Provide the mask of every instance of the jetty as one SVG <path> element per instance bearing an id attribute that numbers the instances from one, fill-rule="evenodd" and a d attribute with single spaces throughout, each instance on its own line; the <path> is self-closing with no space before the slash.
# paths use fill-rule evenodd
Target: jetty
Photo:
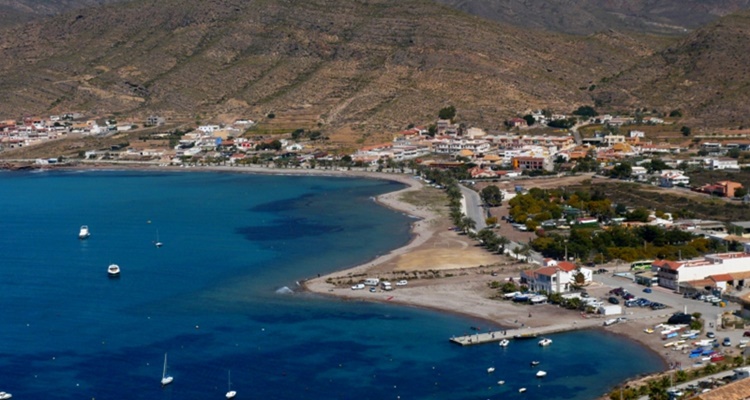
<path id="1" fill-rule="evenodd" d="M 515 339 L 520 340 L 538 338 L 550 334 L 594 327 L 602 326 L 602 319 L 586 319 L 588 320 L 577 321 L 569 323 L 536 327 L 526 327 L 513 329 L 482 332 L 478 331 L 474 333 L 462 336 L 455 336 L 450 338 L 450 342 L 464 346 L 475 345 L 496 342 L 506 339 L 510 340 Z"/>

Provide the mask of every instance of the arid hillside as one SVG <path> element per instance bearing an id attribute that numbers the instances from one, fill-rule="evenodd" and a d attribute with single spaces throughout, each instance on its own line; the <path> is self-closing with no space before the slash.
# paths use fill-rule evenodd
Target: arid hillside
<path id="1" fill-rule="evenodd" d="M 303 2 L 279 0 L 256 1 L 224 0 L 197 2 L 185 0 L 140 0 L 82 11 L 5 30 L 0 37 L 0 116 L 73 110 L 95 115 L 153 113 L 195 116 L 232 115 L 294 117 L 299 125 L 306 123 L 333 129 L 348 128 L 356 135 L 399 129 L 411 122 L 431 121 L 439 108 L 451 103 L 458 108 L 461 120 L 493 129 L 506 118 L 529 108 L 545 107 L 570 112 L 572 106 L 591 102 L 588 86 L 604 76 L 610 76 L 653 52 L 652 45 L 612 32 L 583 37 L 538 32 L 497 24 L 424 0 L 314 0 Z"/>
<path id="2" fill-rule="evenodd" d="M 608 30 L 630 31 L 674 35 L 682 35 L 689 31 L 703 26 L 721 17 L 750 7 L 750 0 L 559 0 L 518 0 L 498 1 L 476 0 L 436 0 L 454 8 L 495 21 L 520 26 L 574 34 L 588 34 Z"/>
<path id="3" fill-rule="evenodd" d="M 747 48 L 750 41 L 750 12 L 745 11 L 722 18 L 706 27 L 696 31 L 665 49 L 645 58 L 637 64 L 601 81 L 593 92 L 597 103 L 604 106 L 621 105 L 656 107 L 667 110 L 680 110 L 685 117 L 699 125 L 725 126 L 732 128 L 747 128 L 750 124 L 750 53 Z"/>

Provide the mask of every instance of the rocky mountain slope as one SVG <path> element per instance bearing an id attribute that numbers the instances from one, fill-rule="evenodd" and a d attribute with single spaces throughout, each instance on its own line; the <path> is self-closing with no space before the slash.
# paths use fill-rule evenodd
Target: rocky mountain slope
<path id="1" fill-rule="evenodd" d="M 63 13 L 85 8 L 89 8 L 104 4 L 116 2 L 122 0 L 0 0 L 0 27 L 8 26 Z"/>
<path id="2" fill-rule="evenodd" d="M 723 18 L 691 34 L 663 50 L 645 58 L 637 64 L 601 81 L 592 93 L 598 105 L 621 105 L 657 107 L 664 109 L 679 109 L 697 124 L 750 128 L 750 53 L 747 48 L 750 43 L 750 12 L 744 11 Z"/>
<path id="3" fill-rule="evenodd" d="M 442 3 L 463 11 L 495 21 L 526 27 L 576 34 L 589 34 L 609 29 L 664 34 L 682 34 L 705 25 L 723 16 L 742 10 L 750 8 L 750 0 L 552 0 L 436 0 Z"/>
<path id="4" fill-rule="evenodd" d="M 280 120 L 287 116 L 296 124 L 317 124 L 334 129 L 348 128 L 356 135 L 398 129 L 408 123 L 432 120 L 440 107 L 454 103 L 465 122 L 493 128 L 509 116 L 529 108 L 546 107 L 568 112 L 572 105 L 590 103 L 589 85 L 600 77 L 613 75 L 653 50 L 627 36 L 611 33 L 579 37 L 537 32 L 491 23 L 425 0 L 313 0 L 302 2 L 286 0 L 217 0 L 202 2 L 183 0 L 139 0 L 65 15 L 0 32 L 0 116 L 75 110 L 96 115 L 154 113 L 185 116 L 240 115 L 255 117 L 272 113 Z"/>

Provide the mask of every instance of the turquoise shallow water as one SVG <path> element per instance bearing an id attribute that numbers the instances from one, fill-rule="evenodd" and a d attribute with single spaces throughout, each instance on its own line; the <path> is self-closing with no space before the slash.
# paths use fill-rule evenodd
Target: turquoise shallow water
<path id="1" fill-rule="evenodd" d="M 492 345 L 464 348 L 449 344 L 448 337 L 487 323 L 429 311 L 277 293 L 278 288 L 293 287 L 296 280 L 358 264 L 408 242 L 409 217 L 378 206 L 371 197 L 400 188 L 400 184 L 385 181 L 323 177 L 289 177 L 210 173 L 80 172 L 0 173 L 0 219 L 3 228 L 0 252 L 0 389 L 25 399 L 172 399 L 223 398 L 228 369 L 239 398 L 292 399 L 475 399 L 479 398 L 592 399 L 627 377 L 658 370 L 663 366 L 656 356 L 629 342 L 594 331 L 553 335 L 554 345 L 541 350 L 533 341 L 514 343 L 504 350 Z M 164 353 L 168 351 L 174 383 L 163 390 L 159 384 Z M 531 359 L 541 360 L 549 377 L 538 381 L 528 364 Z M 121 279 L 107 279 L 106 266 L 115 261 L 122 269 Z M 77 240 L 78 227 L 89 224 L 93 235 L 86 241 Z M 152 246 L 157 234 L 164 247 Z M 485 371 L 490 365 L 498 369 L 491 376 Z M 529 388 L 523 396 L 516 392 L 521 386 Z"/>

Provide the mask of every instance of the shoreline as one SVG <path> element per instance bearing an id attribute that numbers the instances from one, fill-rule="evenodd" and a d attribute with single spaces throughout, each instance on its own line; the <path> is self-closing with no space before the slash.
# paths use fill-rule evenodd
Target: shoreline
<path id="1" fill-rule="evenodd" d="M 187 168 L 150 165 L 96 164 L 92 165 L 80 164 L 73 166 L 55 166 L 46 170 L 121 170 L 175 172 L 202 171 L 297 176 L 322 176 L 379 179 L 403 183 L 405 188 L 379 195 L 374 199 L 379 205 L 418 219 L 411 223 L 411 239 L 404 245 L 363 263 L 314 278 L 299 280 L 301 290 L 319 295 L 341 299 L 345 301 L 364 301 L 386 303 L 431 310 L 486 322 L 494 327 L 510 329 L 519 327 L 552 325 L 561 318 L 559 310 L 551 305 L 521 307 L 487 297 L 489 291 L 487 285 L 493 278 L 492 272 L 500 268 L 504 274 L 510 263 L 513 270 L 515 264 L 506 262 L 502 267 L 469 265 L 456 269 L 445 268 L 445 271 L 456 272 L 455 276 L 436 279 L 417 279 L 406 287 L 389 292 L 370 293 L 366 290 L 352 291 L 347 284 L 342 287 L 327 283 L 328 279 L 350 279 L 356 276 L 371 273 L 381 276 L 386 276 L 395 270 L 388 271 L 388 265 L 398 264 L 399 259 L 412 252 L 424 250 L 428 241 L 442 234 L 446 218 L 425 206 L 415 206 L 399 199 L 405 193 L 420 190 L 425 186 L 409 174 L 378 173 L 369 171 L 290 169 L 255 167 L 200 166 Z M 659 356 L 662 362 L 659 374 L 665 371 L 672 360 L 662 352 L 661 341 L 654 343 L 652 334 L 644 338 L 642 327 L 632 320 L 613 329 L 601 327 L 601 319 L 592 325 L 571 323 L 572 314 L 563 313 L 570 330 L 594 329 L 605 334 L 614 334 L 621 338 L 635 342 Z M 638 375 L 621 384 L 625 385 L 643 379 L 645 375 Z M 533 319 L 530 310 L 538 317 Z"/>

